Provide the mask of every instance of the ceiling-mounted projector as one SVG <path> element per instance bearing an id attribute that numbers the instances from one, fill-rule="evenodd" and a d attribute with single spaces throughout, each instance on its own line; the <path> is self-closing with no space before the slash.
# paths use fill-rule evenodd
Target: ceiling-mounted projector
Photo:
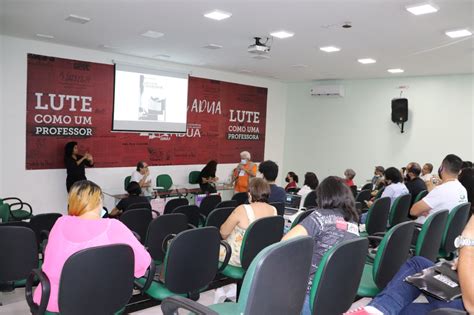
<path id="1" fill-rule="evenodd" d="M 259 37 L 254 37 L 255 41 L 256 42 L 248 47 L 248 51 L 249 53 L 258 54 L 265 54 L 269 52 L 270 51 L 270 47 L 260 41 L 262 39 Z"/>

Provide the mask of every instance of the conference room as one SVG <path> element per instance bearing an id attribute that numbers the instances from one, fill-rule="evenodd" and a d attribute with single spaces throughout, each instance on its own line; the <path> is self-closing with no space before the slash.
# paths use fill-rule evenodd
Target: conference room
<path id="1" fill-rule="evenodd" d="M 474 4 L 473 0 L 313 1 L 120 1 L 0 0 L 0 314 L 58 313 L 85 314 L 172 314 L 178 306 L 196 314 L 340 314 L 357 310 L 373 314 L 430 313 L 446 307 L 471 312 L 470 279 L 463 278 L 463 267 L 469 263 L 473 185 L 474 123 Z M 426 271 L 458 262 L 458 272 L 442 275 L 458 287 L 455 295 L 434 298 L 409 281 L 402 284 L 418 291 L 401 309 L 379 302 L 380 293 L 394 292 L 398 272 L 414 261 Z M 418 264 L 419 257 L 430 261 Z"/>

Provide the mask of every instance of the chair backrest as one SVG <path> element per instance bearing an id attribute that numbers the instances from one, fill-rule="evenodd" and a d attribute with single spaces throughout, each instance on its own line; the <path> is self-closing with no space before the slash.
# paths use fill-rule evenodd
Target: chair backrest
<path id="1" fill-rule="evenodd" d="M 368 183 L 366 184 L 363 186 L 362 186 L 361 190 L 365 190 L 369 189 L 367 190 L 372 190 L 373 186 L 373 185 L 372 183 Z"/>
<path id="2" fill-rule="evenodd" d="M 35 215 L 30 219 L 30 223 L 31 227 L 35 233 L 38 242 L 40 242 L 40 235 L 42 231 L 51 231 L 52 228 L 56 222 L 58 218 L 59 218 L 63 215 L 59 213 L 46 213 L 42 214 Z"/>
<path id="3" fill-rule="evenodd" d="M 214 207 L 216 208 L 214 209 L 220 208 L 224 208 L 231 207 L 236 208 L 238 206 L 238 202 L 235 200 L 226 200 L 222 201 Z"/>
<path id="4" fill-rule="evenodd" d="M 188 223 L 193 225 L 198 228 L 200 221 L 200 216 L 199 209 L 200 208 L 195 205 L 184 205 L 176 208 L 171 212 L 174 213 L 178 213 L 185 214 L 188 220 Z"/>
<path id="5" fill-rule="evenodd" d="M 163 241 L 168 235 L 173 234 L 177 234 L 184 231 L 188 228 L 188 220 L 185 214 L 181 214 L 176 213 L 174 214 L 168 214 L 160 216 L 151 221 L 148 227 L 147 236 L 145 242 L 145 246 L 150 254 L 152 258 L 155 262 L 160 262 L 164 261 L 165 253 L 163 250 Z"/>
<path id="6" fill-rule="evenodd" d="M 148 209 L 134 209 L 132 210 L 128 210 L 123 213 L 120 217 L 120 221 L 125 225 L 132 231 L 137 233 L 140 237 L 140 241 L 144 244 L 149 224 L 152 220 L 152 212 Z"/>
<path id="7" fill-rule="evenodd" d="M 396 198 L 393 202 L 391 206 L 389 217 L 389 226 L 392 227 L 402 222 L 409 220 L 409 217 L 408 217 L 411 204 L 411 194 L 405 194 Z"/>
<path id="8" fill-rule="evenodd" d="M 248 202 L 248 193 L 246 192 L 237 192 L 239 193 L 235 193 L 232 197 L 232 201 L 233 200 L 237 201 L 237 206 L 241 205 L 242 204 L 247 204 Z"/>
<path id="9" fill-rule="evenodd" d="M 199 177 L 200 173 L 200 171 L 191 171 L 188 176 L 188 183 L 191 184 L 198 184 Z"/>
<path id="10" fill-rule="evenodd" d="M 15 226 L 2 224 L 0 227 L 0 253 L 1 257 L 0 262 L 0 282 L 14 281 L 19 280 L 26 279 L 33 268 L 38 268 L 38 252 L 35 234 L 32 229 L 21 226 Z"/>
<path id="11" fill-rule="evenodd" d="M 1 204 L 0 205 L 0 222 L 7 222 L 9 221 L 10 213 L 10 207 L 8 204 L 4 203 L 3 203 Z"/>
<path id="12" fill-rule="evenodd" d="M 312 286 L 310 293 L 310 307 L 313 314 L 341 314 L 348 310 L 355 299 L 365 263 L 368 245 L 368 238 L 356 238 L 339 243 L 326 252 L 322 259 L 314 276 Z M 347 262 L 350 261 L 350 268 L 348 268 Z"/>
<path id="13" fill-rule="evenodd" d="M 369 189 L 365 189 L 367 190 L 362 190 L 357 194 L 355 202 L 361 202 L 363 204 L 366 202 L 364 201 L 369 201 L 371 198 L 371 190 Z"/>
<path id="14" fill-rule="evenodd" d="M 152 210 L 152 208 L 150 202 L 141 202 L 137 203 L 134 203 L 129 205 L 126 209 L 126 210 L 139 209 L 145 209 Z"/>
<path id="15" fill-rule="evenodd" d="M 439 250 L 443 233 L 445 229 L 448 216 L 448 210 L 444 210 L 442 211 L 438 211 L 428 217 L 428 218 L 424 223 L 420 232 L 417 239 L 415 250 L 415 256 L 422 256 L 434 262 L 435 262 L 438 255 Z"/>
<path id="16" fill-rule="evenodd" d="M 411 221 L 400 223 L 390 229 L 385 235 L 379 246 L 374 260 L 373 269 L 373 273 L 372 275 L 375 283 L 379 289 L 383 289 L 398 271 L 403 263 L 407 260 L 408 255 L 412 239 L 415 223 Z"/>
<path id="17" fill-rule="evenodd" d="M 428 193 L 428 191 L 426 190 L 422 190 L 424 191 L 419 192 L 415 198 L 415 200 L 413 201 L 413 205 L 414 204 L 419 201 L 423 199 Z"/>
<path id="18" fill-rule="evenodd" d="M 270 217 L 266 217 L 256 220 L 250 224 L 245 233 L 242 243 L 240 254 L 242 268 L 246 270 L 250 265 L 255 256 L 264 248 L 272 244 L 280 241 L 283 236 L 284 220 L 282 216 L 272 216 Z"/>
<path id="19" fill-rule="evenodd" d="M 60 279 L 58 299 L 59 310 L 61 314 L 69 314 L 73 315 L 86 314 L 113 314 L 125 307 L 132 295 L 134 282 L 134 255 L 131 247 L 124 244 L 116 244 L 104 246 L 94 247 L 82 250 L 74 254 L 67 259 L 62 270 Z"/>
<path id="20" fill-rule="evenodd" d="M 205 227 L 206 226 L 213 226 L 220 230 L 221 225 L 227 220 L 227 219 L 234 210 L 236 208 L 232 207 L 225 207 L 223 208 L 217 208 L 210 212 L 206 219 Z"/>
<path id="21" fill-rule="evenodd" d="M 292 223 L 291 228 L 292 228 L 299 224 L 315 210 L 313 209 L 308 210 L 304 211 L 298 215 Z"/>
<path id="22" fill-rule="evenodd" d="M 170 199 L 166 202 L 163 213 L 165 214 L 169 214 L 173 212 L 173 210 L 180 206 L 184 206 L 189 204 L 189 203 L 188 199 L 184 198 L 177 198 L 173 199 Z"/>
<path id="23" fill-rule="evenodd" d="M 215 209 L 216 205 L 218 205 L 222 200 L 220 195 L 216 194 L 214 195 L 209 195 L 203 198 L 199 206 L 199 210 L 202 215 L 206 217 L 208 216 L 211 211 Z"/>
<path id="24" fill-rule="evenodd" d="M 124 190 L 127 191 L 127 188 L 131 180 L 131 176 L 126 176 L 124 179 Z"/>
<path id="25" fill-rule="evenodd" d="M 300 189 L 301 188 L 295 187 L 291 188 L 290 188 L 285 191 L 288 193 L 292 193 L 296 194 Z"/>
<path id="26" fill-rule="evenodd" d="M 457 206 L 450 211 L 445 229 L 443 235 L 440 248 L 444 256 L 448 255 L 456 250 L 454 243 L 455 238 L 461 234 L 469 218 L 470 212 L 471 203 L 464 203 Z"/>
<path id="27" fill-rule="evenodd" d="M 166 254 L 163 269 L 166 288 L 173 292 L 178 294 L 193 293 L 207 286 L 213 280 L 217 273 L 218 265 L 220 242 L 220 236 L 218 230 L 214 227 L 204 227 L 181 232 L 171 241 Z"/>
<path id="28" fill-rule="evenodd" d="M 316 191 L 312 191 L 306 195 L 303 205 L 306 209 L 317 207 L 317 196 Z"/>
<path id="29" fill-rule="evenodd" d="M 303 305 L 309 274 L 311 263 L 313 241 L 309 236 L 296 238 L 286 241 L 277 243 L 267 247 L 258 254 L 250 266 L 244 278 L 238 301 L 238 313 L 247 315 L 260 314 L 299 314 Z M 268 285 L 274 282 L 276 278 L 280 283 L 285 285 Z"/>
<path id="30" fill-rule="evenodd" d="M 350 189 L 353 194 L 354 198 L 357 196 L 358 192 L 357 187 L 356 185 L 352 185 L 351 187 L 350 185 Z"/>
<path id="31" fill-rule="evenodd" d="M 271 202 L 270 205 L 276 208 L 277 212 L 278 215 L 283 216 L 285 211 L 285 204 L 282 202 Z"/>
<path id="32" fill-rule="evenodd" d="M 161 174 L 156 177 L 156 186 L 159 187 L 163 187 L 164 190 L 169 190 L 173 184 L 173 182 L 171 176 L 167 174 Z"/>
<path id="33" fill-rule="evenodd" d="M 366 226 L 366 230 L 369 235 L 373 235 L 374 233 L 386 231 L 387 223 L 389 215 L 390 209 L 390 197 L 384 197 L 375 200 L 372 206 L 369 208 L 367 217 Z"/>

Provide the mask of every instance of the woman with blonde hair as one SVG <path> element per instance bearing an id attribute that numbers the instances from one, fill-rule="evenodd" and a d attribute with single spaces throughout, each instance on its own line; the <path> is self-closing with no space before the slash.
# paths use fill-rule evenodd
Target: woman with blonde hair
<path id="1" fill-rule="evenodd" d="M 133 249 L 135 260 L 135 277 L 140 277 L 144 275 L 151 261 L 150 255 L 135 237 L 129 229 L 119 221 L 114 219 L 102 219 L 101 214 L 103 198 L 101 188 L 91 181 L 83 180 L 73 184 L 69 192 L 68 203 L 68 215 L 58 219 L 50 232 L 47 246 L 45 252 L 42 268 L 50 280 L 50 296 L 47 308 L 48 312 L 59 312 L 58 301 L 59 281 L 62 269 L 67 259 L 76 252 L 87 248 L 113 244 L 127 244 Z M 34 291 L 34 301 L 39 304 L 41 297 L 41 286 Z"/>

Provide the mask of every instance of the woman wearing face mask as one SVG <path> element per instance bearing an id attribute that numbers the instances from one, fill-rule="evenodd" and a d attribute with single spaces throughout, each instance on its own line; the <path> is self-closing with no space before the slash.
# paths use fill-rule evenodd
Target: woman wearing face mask
<path id="1" fill-rule="evenodd" d="M 232 180 L 234 184 L 234 190 L 237 194 L 237 192 L 247 192 L 250 180 L 256 176 L 257 169 L 257 165 L 251 161 L 251 157 L 249 151 L 244 151 L 240 153 L 241 161 L 238 165 L 233 171 L 232 176 Z"/>
<path id="2" fill-rule="evenodd" d="M 297 182 L 298 184 L 298 177 L 294 172 L 290 171 L 287 175 L 285 179 L 286 182 L 288 183 L 285 188 L 285 191 L 287 191 L 291 189 L 297 189 L 298 187 Z"/>
<path id="3" fill-rule="evenodd" d="M 242 245 L 242 241 L 246 230 L 252 222 L 263 217 L 276 216 L 277 212 L 275 208 L 267 203 L 270 192 L 270 185 L 263 179 L 259 178 L 255 178 L 250 181 L 248 197 L 250 204 L 244 204 L 237 207 L 231 214 L 221 227 L 220 232 L 222 238 L 228 242 L 232 250 L 232 252 L 229 264 L 234 266 L 241 267 L 240 256 L 240 250 Z M 222 261 L 225 256 L 225 251 L 221 249 L 220 258 Z"/>

